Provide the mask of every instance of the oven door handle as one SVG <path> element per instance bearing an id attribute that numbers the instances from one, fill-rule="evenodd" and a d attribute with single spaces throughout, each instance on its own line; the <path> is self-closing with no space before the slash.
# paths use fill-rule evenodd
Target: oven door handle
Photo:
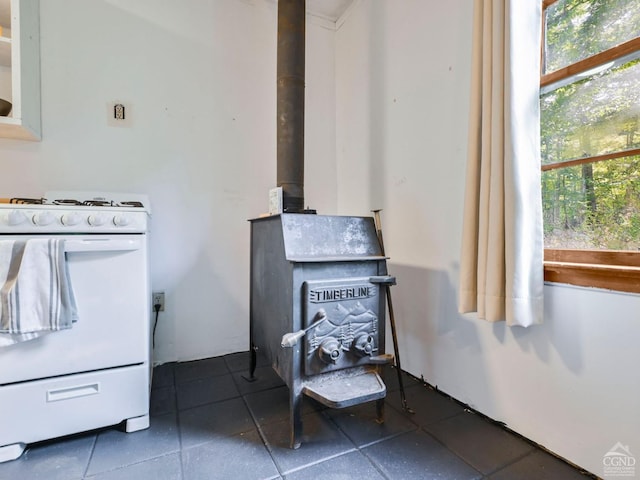
<path id="1" fill-rule="evenodd" d="M 65 249 L 66 253 L 84 252 L 111 251 L 130 251 L 142 249 L 142 243 L 140 239 L 130 238 L 123 239 L 117 238 L 87 238 L 79 240 L 65 240 Z"/>

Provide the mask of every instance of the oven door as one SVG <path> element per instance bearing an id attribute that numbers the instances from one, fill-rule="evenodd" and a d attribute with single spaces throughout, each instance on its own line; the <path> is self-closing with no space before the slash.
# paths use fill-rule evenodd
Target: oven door
<path id="1" fill-rule="evenodd" d="M 148 274 L 146 235 L 142 234 L 126 235 L 62 235 L 55 238 L 64 238 L 70 277 L 78 309 L 78 320 L 70 329 L 48 333 L 36 339 L 0 348 L 0 385 L 62 375 L 144 363 L 149 357 L 150 292 Z M 30 238 L 18 235 L 10 238 Z"/>

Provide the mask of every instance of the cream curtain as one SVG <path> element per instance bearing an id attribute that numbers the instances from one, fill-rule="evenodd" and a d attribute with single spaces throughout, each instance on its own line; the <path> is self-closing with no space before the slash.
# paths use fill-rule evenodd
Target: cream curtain
<path id="1" fill-rule="evenodd" d="M 459 309 L 461 313 L 477 312 L 479 318 L 491 321 L 506 320 L 508 325 L 528 326 L 542 322 L 543 302 L 543 245 L 540 183 L 539 100 L 541 2 L 537 0 L 475 0 L 474 21 L 471 109 L 461 262 Z"/>

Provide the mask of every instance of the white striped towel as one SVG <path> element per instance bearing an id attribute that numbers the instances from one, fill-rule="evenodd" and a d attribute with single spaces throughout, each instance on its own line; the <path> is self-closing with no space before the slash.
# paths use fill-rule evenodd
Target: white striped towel
<path id="1" fill-rule="evenodd" d="M 32 339 L 49 332 L 71 328 L 73 322 L 77 321 L 77 310 L 66 262 L 63 239 L 47 238 L 36 238 L 24 240 L 0 240 L 0 347 Z"/>

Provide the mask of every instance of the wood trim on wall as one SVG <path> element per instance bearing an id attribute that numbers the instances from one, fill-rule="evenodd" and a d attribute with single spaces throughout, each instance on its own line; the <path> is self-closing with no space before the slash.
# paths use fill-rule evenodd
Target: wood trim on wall
<path id="1" fill-rule="evenodd" d="M 551 249 L 544 249 L 544 261 L 579 263 L 586 264 L 640 267 L 640 251 L 602 250 Z"/>
<path id="2" fill-rule="evenodd" d="M 603 250 L 545 249 L 544 260 L 544 280 L 550 282 L 564 283 L 581 286 L 601 288 L 634 293 L 640 293 L 640 252 Z"/>

